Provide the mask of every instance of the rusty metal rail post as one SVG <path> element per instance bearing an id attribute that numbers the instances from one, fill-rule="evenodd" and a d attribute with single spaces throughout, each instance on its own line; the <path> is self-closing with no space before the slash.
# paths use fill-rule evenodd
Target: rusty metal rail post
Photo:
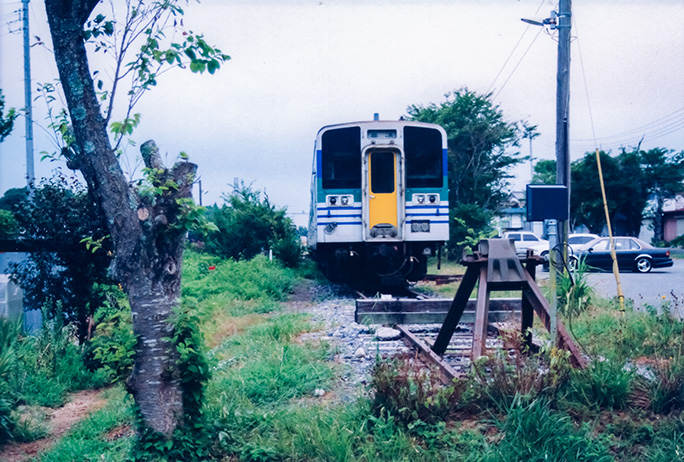
<path id="1" fill-rule="evenodd" d="M 477 282 L 479 275 L 479 267 L 486 263 L 486 260 L 482 260 L 478 254 L 463 261 L 467 267 L 465 274 L 458 288 L 451 306 L 432 349 L 438 355 L 443 355 L 464 312 L 470 296 Z"/>
<path id="2" fill-rule="evenodd" d="M 531 335 L 529 331 L 533 321 L 533 312 L 537 313 L 547 330 L 552 329 L 548 303 L 541 293 L 534 279 L 536 271 L 534 267 L 541 261 L 528 253 L 524 270 L 516 254 L 512 240 L 488 239 L 480 243 L 480 251 L 473 256 L 463 260 L 467 267 L 463 280 L 456 293 L 454 300 L 431 350 L 438 355 L 443 355 L 463 314 L 470 295 L 478 279 L 479 283 L 472 352 L 474 360 L 486 352 L 485 346 L 488 318 L 489 292 L 497 290 L 522 290 L 522 316 L 521 329 L 526 343 L 531 345 Z M 578 348 L 560 321 L 558 325 L 558 346 L 568 349 L 571 354 L 571 362 L 578 367 L 585 367 L 586 363 Z"/>

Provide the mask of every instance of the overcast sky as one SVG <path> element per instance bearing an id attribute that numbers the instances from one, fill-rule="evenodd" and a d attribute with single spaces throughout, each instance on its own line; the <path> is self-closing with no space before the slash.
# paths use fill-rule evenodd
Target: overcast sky
<path id="1" fill-rule="evenodd" d="M 165 74 L 136 109 L 144 117 L 133 137 L 140 143 L 152 137 L 171 159 L 183 150 L 197 163 L 205 192 L 203 203 L 221 202 L 221 193 L 229 192 L 235 177 L 266 191 L 273 203 L 286 207 L 300 225 L 306 221 L 301 212 L 308 212 L 310 175 L 314 140 L 319 128 L 328 124 L 371 119 L 376 112 L 383 119 L 396 119 L 405 114 L 407 106 L 442 102 L 447 92 L 463 87 L 482 93 L 491 92 L 508 121 L 522 120 L 538 125 L 541 136 L 532 143 L 535 158 L 554 159 L 556 70 L 557 43 L 554 34 L 521 22 L 520 18 L 544 19 L 558 4 L 539 0 L 386 0 L 206 0 L 186 6 L 185 27 L 204 33 L 207 39 L 232 57 L 215 76 L 199 76 L 178 70 Z M 572 160 L 597 147 L 617 153 L 621 146 L 634 146 L 643 138 L 642 148 L 661 147 L 684 150 L 684 0 L 637 1 L 619 0 L 573 1 L 570 131 Z M 23 64 L 19 1 L 0 0 L 0 83 L 8 106 L 23 107 Z M 30 0 L 31 19 L 33 86 L 57 79 L 42 0 Z M 25 185 L 24 119 L 19 119 L 12 136 L 0 145 L 0 192 Z M 47 176 L 60 163 L 40 162 L 41 152 L 55 149 L 47 135 L 44 104 L 37 100 L 35 108 L 36 176 Z M 531 177 L 528 163 L 514 170 L 513 188 L 522 190 Z M 519 149 L 529 155 L 527 142 Z"/>

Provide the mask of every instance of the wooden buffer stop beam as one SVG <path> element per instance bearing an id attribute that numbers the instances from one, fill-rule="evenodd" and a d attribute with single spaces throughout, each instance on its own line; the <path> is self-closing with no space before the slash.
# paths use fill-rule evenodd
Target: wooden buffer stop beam
<path id="1" fill-rule="evenodd" d="M 541 258 L 528 254 L 524 261 L 524 268 L 516 253 L 513 241 L 508 239 L 488 239 L 480 242 L 478 252 L 465 258 L 463 262 L 467 268 L 432 349 L 437 355 L 443 355 L 465 310 L 470 296 L 478 280 L 478 285 L 472 353 L 473 360 L 486 353 L 485 341 L 487 332 L 488 316 L 490 302 L 489 298 L 491 291 L 522 290 L 521 312 L 521 332 L 526 344 L 531 345 L 532 338 L 529 330 L 532 326 L 534 313 L 539 317 L 546 329 L 550 330 L 550 307 L 535 281 L 536 266 L 541 263 Z M 586 361 L 579 349 L 559 320 L 557 326 L 558 333 L 557 346 L 568 350 L 571 355 L 571 361 L 574 366 L 582 368 L 586 367 Z"/>

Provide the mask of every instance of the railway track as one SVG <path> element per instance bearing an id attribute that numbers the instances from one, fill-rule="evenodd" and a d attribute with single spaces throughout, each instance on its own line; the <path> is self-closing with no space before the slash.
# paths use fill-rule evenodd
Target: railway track
<path id="1" fill-rule="evenodd" d="M 443 381 L 448 382 L 454 378 L 466 374 L 470 366 L 473 341 L 473 325 L 475 321 L 475 300 L 470 300 L 445 352 L 441 357 L 433 352 L 431 348 L 437 338 L 440 329 L 453 300 L 432 297 L 409 290 L 401 294 L 378 294 L 370 296 L 363 292 L 357 291 L 355 318 L 356 323 L 377 328 L 381 326 L 390 326 L 397 331 L 406 348 L 420 356 L 425 363 L 437 367 Z M 486 341 L 487 349 L 502 348 L 503 344 L 499 337 L 501 328 L 512 322 L 519 322 L 521 309 L 521 300 L 509 299 L 490 299 L 489 324 Z M 386 343 L 378 350 L 386 354 L 399 353 L 407 351 L 395 343 L 393 348 L 390 343 L 378 338 L 379 343 Z"/>
<path id="2" fill-rule="evenodd" d="M 370 299 L 364 295 L 356 300 L 355 318 L 356 324 L 378 324 L 393 325 L 401 338 L 428 363 L 438 366 L 443 380 L 448 381 L 461 374 L 468 365 L 471 357 L 476 358 L 485 355 L 486 351 L 499 346 L 499 322 L 509 322 L 501 326 L 522 336 L 523 343 L 533 348 L 531 329 L 535 313 L 549 333 L 553 334 L 557 346 L 566 349 L 570 354 L 570 363 L 579 369 L 587 366 L 587 360 L 552 309 L 535 281 L 536 266 L 541 263 L 539 258 L 529 253 L 525 259 L 518 259 L 511 240 L 489 239 L 480 242 L 477 253 L 465 256 L 462 262 L 466 267 L 466 271 L 460 283 L 453 300 L 382 295 Z M 511 291 L 520 291 L 521 299 L 490 299 L 490 292 Z M 468 299 L 477 285 L 476 300 Z M 435 330 L 425 329 L 426 324 L 435 326 Z"/>

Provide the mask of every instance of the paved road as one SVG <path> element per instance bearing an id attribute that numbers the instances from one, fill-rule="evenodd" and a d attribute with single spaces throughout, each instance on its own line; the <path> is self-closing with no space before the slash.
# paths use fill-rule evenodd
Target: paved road
<path id="1" fill-rule="evenodd" d="M 620 273 L 621 284 L 625 297 L 634 301 L 635 308 L 643 308 L 646 304 L 658 308 L 664 303 L 669 303 L 670 307 L 678 312 L 680 317 L 684 318 L 684 259 L 674 259 L 674 267 L 659 269 L 655 269 L 648 273 L 643 274 L 639 273 L 625 272 Z M 612 272 L 592 272 L 587 274 L 589 284 L 593 287 L 599 295 L 605 298 L 611 298 L 617 296 L 617 285 Z M 548 279 L 548 272 L 537 273 L 541 279 Z"/>
<path id="2" fill-rule="evenodd" d="M 677 309 L 680 315 L 684 315 L 684 259 L 674 259 L 674 267 L 653 270 L 644 274 L 628 272 L 620 273 L 621 285 L 626 298 L 634 301 L 635 307 L 642 307 L 647 304 L 658 308 L 664 303 L 669 303 L 671 308 Z M 610 298 L 617 295 L 617 286 L 613 273 L 588 273 L 588 281 L 602 297 Z"/>

